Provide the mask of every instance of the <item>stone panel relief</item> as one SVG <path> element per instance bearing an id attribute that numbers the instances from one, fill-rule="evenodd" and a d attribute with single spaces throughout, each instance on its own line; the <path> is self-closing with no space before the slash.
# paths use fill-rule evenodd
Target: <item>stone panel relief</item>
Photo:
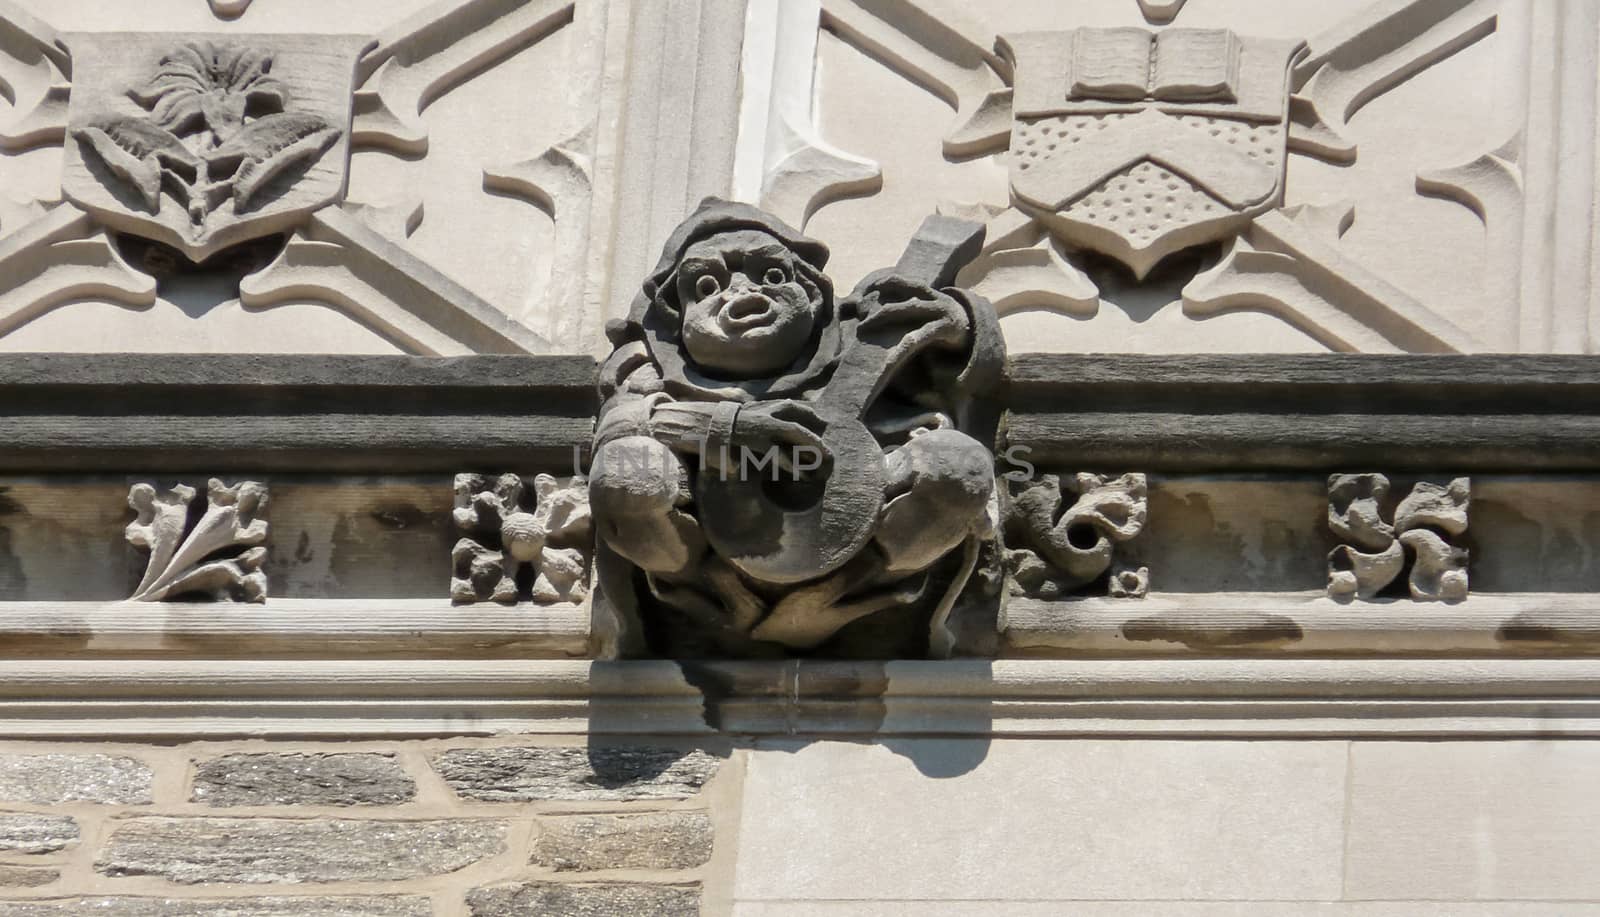
<path id="1" fill-rule="evenodd" d="M 1148 485 L 1144 474 L 1107 475 L 1082 473 L 1070 476 L 1042 475 L 1028 480 L 1011 482 L 1005 517 L 1005 553 L 1009 593 L 1050 601 L 1095 591 L 1115 597 L 1144 598 L 1150 590 L 1150 568 L 1127 561 L 1124 546 L 1142 534 L 1148 518 Z"/>
<path id="2" fill-rule="evenodd" d="M 587 597 L 592 539 L 586 479 L 575 476 L 562 481 L 549 474 L 537 474 L 530 483 L 514 473 L 491 477 L 478 474 L 456 475 L 453 521 L 466 535 L 453 546 L 450 597 L 457 605 L 489 600 L 510 606 L 524 599 L 543 606 L 560 603 L 582 604 Z"/>
<path id="3" fill-rule="evenodd" d="M 1391 483 L 1383 474 L 1336 474 L 1329 478 L 1328 524 L 1341 543 L 1328 555 L 1328 596 L 1342 600 L 1371 600 L 1387 594 L 1391 587 L 1403 582 L 1414 600 L 1459 602 L 1468 598 L 1468 550 L 1459 543 L 1467 530 L 1471 491 L 1470 479 L 1458 477 L 1445 483 L 1417 482 L 1396 505 L 1390 500 Z"/>
<path id="4" fill-rule="evenodd" d="M 1534 341 L 1519 331 L 1549 298 L 1522 282 L 1524 210 L 1549 206 L 1548 194 L 1530 195 L 1524 170 L 1532 112 L 1554 92 L 1523 85 L 1520 75 L 1551 35 L 1523 5 L 1492 0 L 1381 0 L 1357 5 L 1146 2 L 1095 0 L 1066 7 L 1024 3 L 978 8 L 936 0 L 918 0 L 907 10 L 875 0 L 783 0 L 752 11 L 744 67 L 759 93 L 744 100 L 735 190 L 848 253 L 838 272 L 846 280 L 883 256 L 887 226 L 914 225 L 919 206 L 988 223 L 987 244 L 960 280 L 995 303 L 1014 348 L 1033 350 L 1316 350 L 1443 353 L 1581 348 L 1582 342 Z M 1562 116 L 1592 121 L 1592 106 Z"/>
<path id="5" fill-rule="evenodd" d="M 341 10 L 341 34 L 308 34 L 291 12 L 234 0 L 214 2 L 211 30 L 123 31 L 116 12 L 62 11 L 0 2 L 0 84 L 12 105 L 0 107 L 0 173 L 13 199 L 0 206 L 0 266 L 21 281 L 0 292 L 0 349 L 316 350 L 466 354 L 590 350 L 600 333 L 588 280 L 604 246 L 590 247 L 589 218 L 607 7 L 598 0 L 443 0 Z M 521 85 L 559 73 L 564 91 L 540 95 L 537 118 Z M 154 13 L 140 27 L 193 18 Z"/>
<path id="6" fill-rule="evenodd" d="M 267 577 L 263 568 L 269 524 L 262 516 L 268 500 L 267 486 L 250 480 L 230 486 L 215 478 L 208 482 L 203 505 L 194 503 L 196 489 L 181 483 L 161 492 L 151 483 L 136 483 L 129 491 L 128 504 L 137 517 L 126 529 L 126 541 L 148 555 L 143 575 L 129 601 L 154 602 L 201 597 L 214 601 L 265 602 L 267 595 Z"/>
<path id="7" fill-rule="evenodd" d="M 625 623 L 637 650 L 674 655 L 780 655 L 791 652 L 878 656 L 948 654 L 953 639 L 949 618 L 995 532 L 993 426 L 978 400 L 998 382 L 1004 355 L 989 303 L 950 284 L 982 242 L 982 225 L 930 217 L 895 267 L 871 274 L 849 296 L 837 297 L 827 274 L 828 249 L 754 207 L 710 199 L 674 233 L 627 319 L 611 329 L 615 350 L 601 372 L 602 409 L 589 488 L 599 537 L 616 562 L 607 587 L 624 615 L 635 605 L 640 620 Z"/>

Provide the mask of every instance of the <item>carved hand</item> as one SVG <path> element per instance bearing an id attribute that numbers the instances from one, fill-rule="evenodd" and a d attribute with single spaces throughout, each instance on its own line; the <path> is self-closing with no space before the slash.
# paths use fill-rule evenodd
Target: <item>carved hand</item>
<path id="1" fill-rule="evenodd" d="M 808 403 L 791 400 L 780 400 L 749 405 L 740 410 L 733 430 L 732 445 L 762 454 L 770 449 L 777 448 L 780 467 L 787 471 L 793 471 L 793 461 L 797 450 L 811 450 L 811 456 L 822 462 L 831 458 L 831 452 L 820 436 L 825 424 Z"/>

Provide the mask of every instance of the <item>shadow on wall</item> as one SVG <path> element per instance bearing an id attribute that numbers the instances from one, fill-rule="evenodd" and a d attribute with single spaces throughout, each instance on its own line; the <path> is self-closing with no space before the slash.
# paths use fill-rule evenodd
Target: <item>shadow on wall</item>
<path id="1" fill-rule="evenodd" d="M 914 741 L 947 735 L 988 736 L 992 726 L 992 664 L 989 660 L 968 659 L 931 663 L 791 659 L 764 661 L 595 662 L 589 672 L 593 690 L 588 731 L 596 748 L 604 746 L 605 737 L 649 731 L 641 717 L 654 717 L 664 731 L 678 732 L 684 717 L 697 716 L 705 731 L 695 745 L 713 753 L 766 740 L 783 740 L 766 747 L 794 753 L 817 741 L 871 743 L 907 758 L 926 778 L 950 778 L 970 773 L 985 761 L 990 747 L 989 739 L 944 743 Z M 930 677 L 929 665 L 937 666 L 937 677 Z"/>

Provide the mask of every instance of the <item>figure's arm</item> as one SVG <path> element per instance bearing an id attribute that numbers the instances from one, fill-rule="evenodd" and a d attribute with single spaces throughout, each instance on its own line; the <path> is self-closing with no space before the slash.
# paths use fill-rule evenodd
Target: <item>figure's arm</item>
<path id="1" fill-rule="evenodd" d="M 595 439 L 596 447 L 623 437 L 646 436 L 687 454 L 698 454 L 709 447 L 716 451 L 720 432 L 723 443 L 730 434 L 738 405 L 731 403 L 677 402 L 665 392 L 659 371 L 642 342 L 629 342 L 619 346 L 601 368 L 601 392 L 606 397 Z"/>

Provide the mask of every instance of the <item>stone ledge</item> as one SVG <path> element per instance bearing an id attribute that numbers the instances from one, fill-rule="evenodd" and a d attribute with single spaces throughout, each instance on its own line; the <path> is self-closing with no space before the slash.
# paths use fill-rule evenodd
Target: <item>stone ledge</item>
<path id="1" fill-rule="evenodd" d="M 1395 600 L 1339 602 L 1320 592 L 1299 593 L 1241 593 L 1167 594 L 1136 600 L 1097 597 L 1057 601 L 1011 598 L 1005 608 L 1005 639 L 1010 649 L 1126 656 L 1356 655 L 1461 656 L 1593 656 L 1600 651 L 1600 595 L 1561 593 L 1476 594 L 1457 604 Z"/>
<path id="2" fill-rule="evenodd" d="M 122 602 L 0 602 L 0 640 L 10 652 L 27 654 L 68 653 L 76 657 L 125 654 L 197 656 L 332 654 L 345 653 L 355 656 L 403 654 L 540 657 L 576 657 L 589 651 L 590 610 L 573 604 L 501 606 L 490 602 L 458 607 L 446 599 L 274 599 L 235 614 L 219 614 L 214 604 Z"/>
<path id="3" fill-rule="evenodd" d="M 1600 659 L 1588 658 L 1162 658 L 868 663 L 830 662 L 673 663 L 510 660 L 102 660 L 91 669 L 71 660 L 9 660 L 0 678 L 0 736 L 26 738 L 414 737 L 486 735 L 719 738 L 733 743 L 770 736 L 1084 736 L 1089 735 L 1434 737 L 1600 736 Z"/>

